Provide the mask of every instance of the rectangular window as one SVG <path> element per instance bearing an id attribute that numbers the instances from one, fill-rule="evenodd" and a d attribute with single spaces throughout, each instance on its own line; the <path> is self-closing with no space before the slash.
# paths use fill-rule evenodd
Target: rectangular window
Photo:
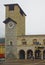
<path id="1" fill-rule="evenodd" d="M 33 42 L 34 44 L 39 45 L 41 43 L 37 42 Z"/>
<path id="2" fill-rule="evenodd" d="M 9 8 L 10 11 L 13 11 L 14 9 L 14 5 L 10 5 Z"/>
<path id="3" fill-rule="evenodd" d="M 26 42 L 22 42 L 23 45 L 26 45 Z"/>

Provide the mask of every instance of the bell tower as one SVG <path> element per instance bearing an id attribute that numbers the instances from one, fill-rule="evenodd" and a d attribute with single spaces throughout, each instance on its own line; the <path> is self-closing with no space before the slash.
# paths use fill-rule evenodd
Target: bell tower
<path id="1" fill-rule="evenodd" d="M 5 57 L 8 58 L 14 58 L 12 57 L 17 58 L 16 54 L 17 56 L 17 48 L 16 35 L 16 27 L 17 23 L 13 20 L 11 18 L 7 18 L 7 20 L 6 18 L 4 22 L 5 24 Z"/>
<path id="2" fill-rule="evenodd" d="M 5 5 L 6 11 L 6 18 L 8 18 L 8 17 L 14 20 L 15 22 L 16 20 L 17 26 L 16 24 L 16 28 L 17 34 L 16 32 L 17 36 L 21 35 L 25 35 L 25 18 L 26 14 L 24 12 L 18 4 L 7 4 Z"/>
<path id="3" fill-rule="evenodd" d="M 5 24 L 5 41 L 6 53 L 6 57 L 11 57 L 15 56 L 16 59 L 17 57 L 17 42 L 16 37 L 21 35 L 25 35 L 25 17 L 26 15 L 18 4 L 7 4 L 5 5 L 6 11 L 6 18 L 4 22 Z"/>

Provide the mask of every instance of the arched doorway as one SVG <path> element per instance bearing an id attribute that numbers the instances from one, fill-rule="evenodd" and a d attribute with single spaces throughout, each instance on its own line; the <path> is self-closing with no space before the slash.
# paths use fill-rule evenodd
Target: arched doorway
<path id="1" fill-rule="evenodd" d="M 31 59 L 31 58 L 33 55 L 33 51 L 32 50 L 28 50 L 27 53 L 27 59 Z"/>
<path id="2" fill-rule="evenodd" d="M 43 59 L 45 59 L 45 49 L 43 52 Z"/>
<path id="3" fill-rule="evenodd" d="M 36 50 L 35 53 L 35 59 L 41 59 L 41 51 L 40 50 Z"/>
<path id="4" fill-rule="evenodd" d="M 24 50 L 20 50 L 19 53 L 19 59 L 25 59 L 25 51 Z"/>

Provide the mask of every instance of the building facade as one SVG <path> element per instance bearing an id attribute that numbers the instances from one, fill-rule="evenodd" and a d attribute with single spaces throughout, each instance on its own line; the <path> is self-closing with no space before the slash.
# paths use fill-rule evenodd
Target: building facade
<path id="1" fill-rule="evenodd" d="M 5 57 L 8 58 L 15 57 L 13 58 L 20 59 L 29 59 L 33 58 L 38 59 L 45 59 L 45 35 L 25 35 L 25 17 L 26 15 L 22 9 L 18 4 L 7 4 L 5 5 L 6 11 L 6 18 L 4 22 L 5 24 Z"/>
<path id="2" fill-rule="evenodd" d="M 5 38 L 0 38 L 0 59 L 5 58 Z"/>

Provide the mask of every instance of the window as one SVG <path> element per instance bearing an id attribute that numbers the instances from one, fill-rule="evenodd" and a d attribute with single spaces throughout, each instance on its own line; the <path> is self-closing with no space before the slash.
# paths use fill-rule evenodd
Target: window
<path id="1" fill-rule="evenodd" d="M 26 45 L 26 42 L 22 42 L 23 45 Z"/>
<path id="2" fill-rule="evenodd" d="M 39 45 L 42 44 L 38 41 L 36 40 L 38 39 L 34 39 L 33 42 L 33 44 Z"/>
<path id="3" fill-rule="evenodd" d="M 24 45 L 28 44 L 27 43 L 25 39 L 22 39 L 22 44 Z"/>
<path id="4" fill-rule="evenodd" d="M 12 41 L 10 41 L 10 45 L 12 46 Z"/>
<path id="5" fill-rule="evenodd" d="M 34 39 L 33 42 L 33 44 L 36 44 L 37 43 L 37 39 Z"/>
<path id="6" fill-rule="evenodd" d="M 13 11 L 14 9 L 14 5 L 10 5 L 9 8 L 9 10 Z"/>

